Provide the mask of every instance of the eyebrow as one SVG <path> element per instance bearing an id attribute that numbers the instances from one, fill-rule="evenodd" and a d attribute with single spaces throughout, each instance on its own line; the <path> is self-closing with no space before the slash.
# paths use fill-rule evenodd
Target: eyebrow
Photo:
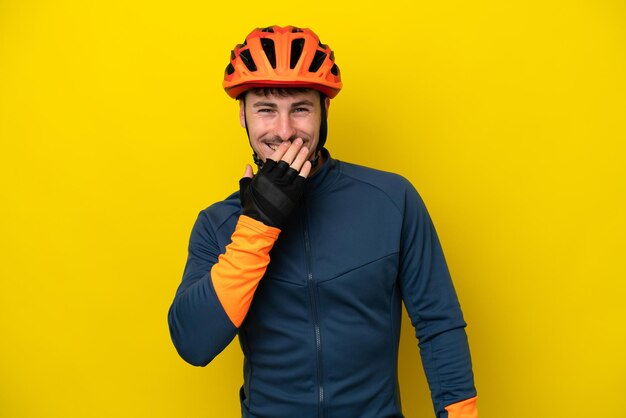
<path id="1" fill-rule="evenodd" d="M 260 101 L 253 104 L 252 103 L 252 107 L 264 107 L 277 108 L 277 104 L 272 102 L 271 102 Z M 313 102 L 312 102 L 308 100 L 302 100 L 291 105 L 292 108 L 302 106 L 308 105 L 309 106 L 314 106 Z"/>
<path id="2" fill-rule="evenodd" d="M 270 107 L 275 108 L 278 106 L 274 103 L 270 102 L 264 102 L 260 101 L 262 102 L 257 102 L 252 105 L 254 107 Z"/>
<path id="3" fill-rule="evenodd" d="M 291 108 L 296 107 L 308 105 L 309 106 L 314 106 L 313 102 L 312 102 L 308 100 L 303 100 L 292 104 Z"/>

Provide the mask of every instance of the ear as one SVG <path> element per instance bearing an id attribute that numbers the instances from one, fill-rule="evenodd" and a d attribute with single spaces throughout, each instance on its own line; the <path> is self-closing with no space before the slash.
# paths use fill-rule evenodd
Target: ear
<path id="1" fill-rule="evenodd" d="M 326 97 L 324 102 L 326 113 L 327 116 L 328 114 L 328 112 L 330 104 L 330 98 Z"/>
<path id="2" fill-rule="evenodd" d="M 240 110 L 239 114 L 240 118 L 240 123 L 243 128 L 246 128 L 245 109 L 245 100 L 241 99 L 239 101 Z"/>

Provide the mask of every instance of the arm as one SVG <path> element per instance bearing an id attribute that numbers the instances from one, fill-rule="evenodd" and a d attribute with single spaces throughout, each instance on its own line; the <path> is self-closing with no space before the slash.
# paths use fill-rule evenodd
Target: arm
<path id="1" fill-rule="evenodd" d="M 464 329 L 466 325 L 436 232 L 423 202 L 413 187 L 409 183 L 406 194 L 401 254 L 402 260 L 400 277 L 403 299 L 418 338 L 422 361 L 431 392 L 433 404 L 437 418 L 477 418 L 476 398 L 470 354 L 466 333 Z"/>
<path id="2" fill-rule="evenodd" d="M 182 281 L 167 315 L 172 340 L 180 356 L 192 365 L 205 366 L 228 345 L 235 335 L 248 310 L 255 290 L 269 263 L 269 252 L 278 236 L 279 230 L 242 215 L 239 220 L 224 254 L 220 255 L 220 251 L 206 215 L 201 212 L 193 228 L 189 245 L 189 253 Z"/>

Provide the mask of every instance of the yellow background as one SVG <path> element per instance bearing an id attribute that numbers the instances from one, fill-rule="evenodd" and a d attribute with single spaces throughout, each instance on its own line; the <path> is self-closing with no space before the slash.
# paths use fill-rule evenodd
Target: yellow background
<path id="1" fill-rule="evenodd" d="M 1 0 L 0 5 L 0 417 L 236 417 L 239 413 L 237 392 L 242 380 L 240 351 L 236 341 L 206 368 L 193 368 L 178 357 L 169 337 L 165 315 L 182 275 L 189 233 L 199 210 L 231 193 L 251 156 L 244 132 L 238 125 L 237 104 L 223 93 L 220 82 L 231 49 L 254 27 L 275 24 L 312 27 L 334 50 L 346 86 L 330 107 L 328 147 L 336 158 L 400 173 L 410 179 L 423 196 L 437 227 L 466 317 L 482 418 L 626 417 L 626 302 L 625 268 L 626 201 L 626 4 L 622 1 L 476 1 L 349 3 L 325 2 L 271 2 L 49 1 Z M 411 327 L 404 320 L 400 368 L 403 401 L 407 418 L 434 416 Z"/>

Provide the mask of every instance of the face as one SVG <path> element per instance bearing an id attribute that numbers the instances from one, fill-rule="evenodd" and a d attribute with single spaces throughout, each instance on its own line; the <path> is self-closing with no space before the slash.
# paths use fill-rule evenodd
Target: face
<path id="1" fill-rule="evenodd" d="M 292 141 L 300 137 L 305 145 L 309 150 L 309 160 L 313 157 L 319 141 L 319 134 L 321 119 L 321 106 L 319 93 L 315 90 L 308 90 L 304 92 L 298 92 L 292 95 L 284 97 L 276 95 L 257 95 L 254 91 L 250 91 L 245 97 L 245 115 L 243 101 L 240 101 L 240 124 L 245 128 L 247 119 L 248 131 L 252 147 L 258 156 L 264 161 L 270 156 L 283 141 L 287 140 Z M 328 107 L 328 99 L 324 105 Z"/>

